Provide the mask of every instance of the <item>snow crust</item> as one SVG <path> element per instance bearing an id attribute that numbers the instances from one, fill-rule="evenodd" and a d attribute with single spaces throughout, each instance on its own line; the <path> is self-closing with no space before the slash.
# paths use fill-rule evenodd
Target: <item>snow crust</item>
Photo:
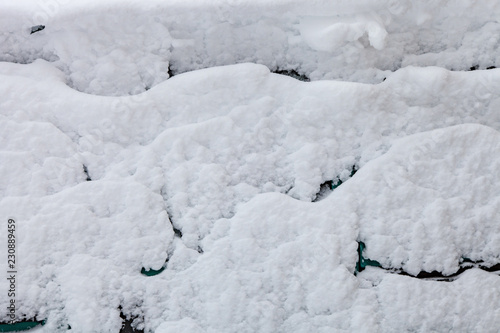
<path id="1" fill-rule="evenodd" d="M 379 261 L 385 268 L 401 269 L 415 275 L 423 271 L 453 274 L 464 257 L 491 266 L 500 262 L 500 112 L 500 69 L 463 72 L 449 70 L 496 65 L 494 39 L 498 7 L 494 2 L 422 1 L 316 1 L 306 5 L 301 1 L 194 1 L 187 3 L 178 1 L 137 3 L 117 1 L 66 4 L 59 0 L 47 10 L 47 2 L 26 1 L 2 6 L 0 56 L 0 133 L 0 223 L 5 231 L 8 217 L 16 220 L 18 244 L 18 314 L 48 320 L 41 332 L 64 332 L 69 324 L 72 332 L 119 332 L 121 325 L 120 310 L 148 332 L 332 332 L 470 331 L 493 332 L 500 326 L 500 281 L 498 275 L 471 268 L 452 282 L 425 281 L 373 267 L 355 275 L 358 241 L 366 242 L 364 257 Z M 321 81 L 304 82 L 269 72 L 277 67 L 297 70 Z M 344 182 L 322 201 L 313 202 L 323 182 L 331 180 Z M 29 36 L 25 29 L 46 13 L 46 29 Z M 152 278 L 140 274 L 141 268 L 158 270 L 166 265 L 166 270 Z M 0 279 L 0 292 L 5 296 L 9 281 Z M 6 309 L 8 299 L 0 296 L 0 308 Z M 0 248 L 7 248 L 7 237 L 0 237 Z M 168 67 L 176 73 L 191 71 L 169 78 Z M 349 179 L 353 166 L 360 170 Z M 0 311 L 0 322 L 8 318 Z"/>

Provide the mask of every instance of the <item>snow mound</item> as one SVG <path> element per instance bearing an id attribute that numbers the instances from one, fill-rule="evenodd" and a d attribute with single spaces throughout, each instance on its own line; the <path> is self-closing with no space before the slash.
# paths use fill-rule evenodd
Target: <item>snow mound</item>
<path id="1" fill-rule="evenodd" d="M 437 271 L 448 275 L 457 271 L 459 262 L 464 258 L 482 262 L 491 266 L 500 262 L 500 227 L 497 222 L 500 210 L 500 133 L 486 126 L 466 124 L 409 136 L 394 143 L 385 155 L 367 164 L 347 183 L 338 190 L 342 193 L 363 193 L 357 197 L 358 205 L 356 211 L 359 216 L 360 238 L 366 245 L 365 257 L 379 261 L 384 267 L 401 268 L 414 275 L 422 271 Z"/>
<path id="2" fill-rule="evenodd" d="M 387 274 L 376 290 L 377 299 L 379 303 L 380 315 L 384 318 L 380 326 L 380 331 L 387 332 L 416 331 L 432 331 L 439 332 L 452 331 L 469 332 L 474 331 L 495 332 L 500 323 L 499 317 L 500 311 L 496 305 L 500 297 L 500 293 L 498 288 L 499 276 L 474 269 L 466 272 L 456 281 L 448 283 L 425 281 L 399 275 Z"/>
<path id="3" fill-rule="evenodd" d="M 248 62 L 263 64 L 273 70 L 294 70 L 313 79 L 331 79 L 373 83 L 382 81 L 390 72 L 406 66 L 439 66 L 454 70 L 467 70 L 472 67 L 483 68 L 499 66 L 498 45 L 500 4 L 491 1 L 485 2 L 433 0 L 418 1 L 366 0 L 352 2 L 323 0 L 305 3 L 297 0 L 264 1 L 244 0 L 195 1 L 183 2 L 176 0 L 161 1 L 154 0 L 138 3 L 121 0 L 70 2 L 66 0 L 25 0 L 0 5 L 4 18 L 0 23 L 0 61 L 28 63 L 40 58 L 50 61 L 65 73 L 67 83 L 77 90 L 93 94 L 114 96 L 140 93 L 165 80 L 171 75 L 204 68 Z M 31 34 L 31 26 L 45 25 L 45 29 Z"/>
<path id="4" fill-rule="evenodd" d="M 190 317 L 206 331 L 262 331 L 266 332 L 289 331 L 301 322 L 306 322 L 309 328 L 329 327 L 334 328 L 349 327 L 349 310 L 355 306 L 357 282 L 353 274 L 356 256 L 355 230 L 344 223 L 351 217 L 344 216 L 331 220 L 335 210 L 333 206 L 299 202 L 281 194 L 262 194 L 240 207 L 234 218 L 220 220 L 214 225 L 212 234 L 204 243 L 205 252 L 194 265 L 170 277 L 168 284 L 177 286 L 172 290 L 160 290 L 160 285 L 148 287 L 146 300 L 152 299 L 148 296 L 160 293 L 154 311 L 161 309 L 163 318 L 169 318 L 167 322 L 160 326 L 166 333 L 175 327 L 192 327 L 192 323 L 183 318 Z M 146 317 L 150 316 L 154 304 L 148 302 Z M 198 299 L 195 307 L 191 307 L 192 298 Z"/>
<path id="5" fill-rule="evenodd" d="M 450 284 L 426 280 L 424 295 L 414 295 L 415 305 L 408 305 L 406 298 L 392 305 L 394 296 L 384 294 L 391 284 L 402 290 L 421 285 L 415 279 L 368 269 L 355 278 L 357 240 L 366 241 L 365 257 L 380 261 L 387 267 L 401 267 L 413 273 L 423 270 L 454 272 L 461 257 L 493 263 L 498 259 L 498 231 L 494 223 L 498 202 L 498 115 L 500 74 L 499 70 L 456 73 L 437 68 L 404 68 L 379 85 L 327 81 L 306 83 L 272 73 L 263 65 L 245 64 L 207 69 L 179 75 L 139 95 L 123 97 L 100 97 L 77 92 L 65 85 L 63 75 L 44 60 L 27 65 L 2 63 L 0 89 L 11 97 L 1 102 L 2 154 L 16 163 L 3 165 L 1 214 L 15 218 L 19 226 L 19 253 L 23 260 L 18 281 L 20 314 L 46 320 L 45 332 L 63 331 L 69 323 L 75 332 L 119 330 L 121 311 L 147 330 L 260 331 L 284 331 L 379 330 L 394 331 L 423 319 L 430 329 L 496 327 L 496 316 L 480 317 L 487 303 L 475 304 L 470 312 L 457 308 L 470 325 L 447 317 L 443 324 L 433 317 L 434 307 L 421 304 L 435 295 L 447 295 L 443 304 L 460 304 L 474 292 L 483 294 L 484 283 L 462 289 L 462 277 Z M 338 179 L 345 182 L 321 202 L 311 203 L 323 182 Z M 405 306 L 419 315 L 404 321 L 392 320 L 392 306 Z M 141 268 L 159 270 L 167 261 L 165 270 L 154 278 L 140 275 Z M 467 279 L 481 278 L 485 273 L 467 273 Z M 360 171 L 347 181 L 354 164 Z M 171 222 L 183 237 L 175 237 Z M 488 276 L 493 286 L 498 276 Z"/>

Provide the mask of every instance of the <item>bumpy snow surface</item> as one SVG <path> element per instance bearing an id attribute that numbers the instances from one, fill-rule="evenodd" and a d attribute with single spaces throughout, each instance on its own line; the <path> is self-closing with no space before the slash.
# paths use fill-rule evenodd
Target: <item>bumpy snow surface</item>
<path id="1" fill-rule="evenodd" d="M 500 71 L 492 68 L 500 64 L 500 5 L 497 1 L 287 0 L 100 1 L 26 0 L 0 3 L 0 232 L 1 266 L 7 276 L 7 219 L 16 220 L 16 319 L 45 320 L 36 332 L 120 332 L 123 315 L 137 331 L 152 332 L 497 332 L 500 327 L 500 278 L 493 269 L 472 268 L 463 272 L 463 263 L 490 268 L 500 263 Z M 7 323 L 10 281 L 0 278 L 0 322 Z M 381 265 L 356 271 L 358 241 L 367 246 L 361 255 Z M 294 73 L 312 81 L 307 83 L 274 72 Z M 451 279 L 419 279 L 423 272 Z M 141 273 L 164 271 L 151 277 Z"/>

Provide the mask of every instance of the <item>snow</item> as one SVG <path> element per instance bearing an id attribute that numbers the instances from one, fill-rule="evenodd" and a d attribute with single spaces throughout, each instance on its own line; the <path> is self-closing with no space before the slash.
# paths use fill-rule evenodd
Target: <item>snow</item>
<path id="1" fill-rule="evenodd" d="M 496 217 L 500 208 L 499 186 L 500 166 L 497 158 L 500 154 L 500 137 L 497 131 L 485 126 L 466 124 L 409 136 L 396 142 L 386 154 L 363 167 L 350 182 L 339 188 L 339 192 L 358 193 L 364 191 L 364 195 L 358 198 L 358 206 L 356 210 L 360 217 L 360 238 L 367 246 L 366 256 L 379 262 L 385 267 L 402 268 L 416 276 L 420 271 L 439 271 L 448 275 L 457 271 L 460 258 L 467 258 L 477 261 L 484 261 L 491 266 L 499 261 L 498 236 L 500 232 Z"/>
<path id="2" fill-rule="evenodd" d="M 28 0 L 0 5 L 0 133 L 0 214 L 5 231 L 8 217 L 16 220 L 18 269 L 16 299 L 18 316 L 48 320 L 39 332 L 90 332 L 120 332 L 120 311 L 146 332 L 332 332 L 470 331 L 493 332 L 500 326 L 500 286 L 498 274 L 471 268 L 449 283 L 395 274 L 398 269 L 415 276 L 421 271 L 455 274 L 464 258 L 492 267 L 500 262 L 500 112 L 500 69 L 481 70 L 498 64 L 496 57 L 499 7 L 495 2 L 431 1 L 274 1 L 150 1 L 143 3 L 121 0 L 68 2 L 61 0 Z M 363 256 L 382 264 L 356 273 L 358 240 L 367 244 Z M 308 83 L 271 72 L 277 69 L 294 70 L 313 79 Z M 323 182 L 343 183 L 314 202 Z M 140 269 L 157 270 L 166 267 L 158 276 L 143 276 Z M 42 23 L 47 28 L 30 35 L 30 27 Z M 8 280 L 0 281 L 0 293 L 7 295 Z M 0 308 L 6 308 L 10 299 L 1 297 Z M 0 237 L 0 248 L 7 248 L 7 237 Z M 0 311 L 0 323 L 8 318 Z M 460 71 L 475 66 L 480 70 Z"/>
<path id="3" fill-rule="evenodd" d="M 333 52 L 338 49 L 345 46 L 350 43 L 356 42 L 366 34 L 368 38 L 369 44 L 377 50 L 382 50 L 385 45 L 385 40 L 387 33 L 383 25 L 378 22 L 378 17 L 356 17 L 343 20 L 335 17 L 304 17 L 300 23 L 300 33 L 307 45 L 313 49 L 318 51 Z"/>
<path id="4" fill-rule="evenodd" d="M 327 1 L 321 0 L 304 2 L 296 0 L 264 1 L 247 0 L 189 1 L 171 0 L 167 1 L 151 0 L 143 2 L 120 0 L 70 2 L 66 0 L 25 0 L 2 5 L 5 14 L 0 25 L 0 61 L 28 63 L 40 58 L 51 62 L 64 72 L 68 85 L 85 93 L 115 96 L 140 93 L 167 79 L 171 73 L 176 74 L 203 68 L 249 62 L 262 64 L 272 69 L 293 69 L 314 79 L 330 79 L 372 83 L 380 82 L 393 71 L 406 66 L 438 66 L 453 70 L 464 70 L 477 65 L 483 69 L 489 66 L 500 66 L 496 54 L 500 25 L 496 20 L 500 12 L 500 5 L 492 1 L 481 3 L 457 0 L 396 1 L 392 0 Z M 46 29 L 30 35 L 31 26 L 44 24 Z"/>

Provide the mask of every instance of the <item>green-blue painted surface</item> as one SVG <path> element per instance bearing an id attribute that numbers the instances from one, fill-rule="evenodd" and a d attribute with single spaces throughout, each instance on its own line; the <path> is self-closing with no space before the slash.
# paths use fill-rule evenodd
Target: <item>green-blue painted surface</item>
<path id="1" fill-rule="evenodd" d="M 165 270 L 166 266 L 164 266 L 158 270 L 152 270 L 154 269 L 147 270 L 144 268 L 141 269 L 141 274 L 145 275 L 146 276 L 154 276 L 159 274 Z"/>
<path id="2" fill-rule="evenodd" d="M 6 324 L 4 323 L 0 324 L 0 332 L 17 332 L 26 331 L 31 329 L 37 326 L 46 324 L 45 323 L 45 321 L 26 321 L 22 322 L 19 322 L 11 324 Z"/>
<path id="3" fill-rule="evenodd" d="M 368 266 L 381 267 L 381 264 L 377 261 L 366 258 L 363 257 L 363 251 L 365 247 L 365 244 L 359 240 L 358 245 L 358 261 L 356 265 L 356 272 L 360 272 L 365 269 L 364 268 Z"/>
<path id="4" fill-rule="evenodd" d="M 343 183 L 340 179 L 335 180 L 337 181 L 332 181 L 331 190 L 335 190 L 338 187 Z M 349 178 L 352 178 L 357 171 L 357 170 L 356 166 L 353 166 L 350 173 Z"/>

